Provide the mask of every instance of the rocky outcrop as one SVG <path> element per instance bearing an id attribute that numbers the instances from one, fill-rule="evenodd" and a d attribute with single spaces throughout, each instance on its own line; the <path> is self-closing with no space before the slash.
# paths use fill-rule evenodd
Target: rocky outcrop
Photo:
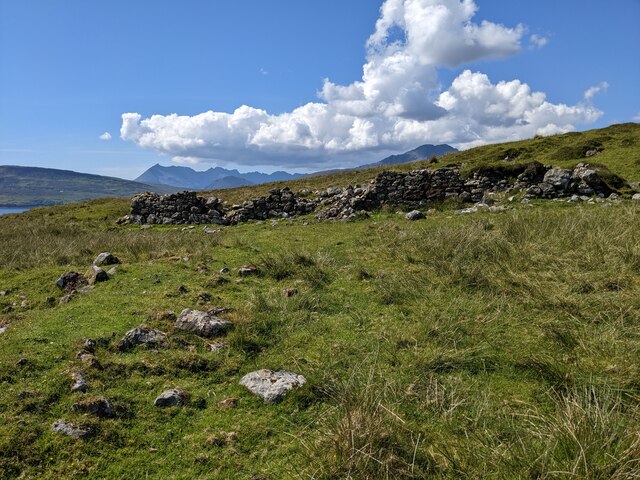
<path id="1" fill-rule="evenodd" d="M 274 371 L 263 369 L 246 374 L 240 381 L 240 385 L 244 386 L 254 394 L 262 398 L 265 403 L 275 403 L 281 401 L 289 390 L 301 387 L 306 383 L 305 377 L 296 373 L 285 371 Z"/>

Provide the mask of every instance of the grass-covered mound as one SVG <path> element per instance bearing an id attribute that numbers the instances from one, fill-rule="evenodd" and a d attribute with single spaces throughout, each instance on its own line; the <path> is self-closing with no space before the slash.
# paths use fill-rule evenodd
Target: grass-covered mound
<path id="1" fill-rule="evenodd" d="M 0 289 L 11 292 L 0 299 L 1 323 L 8 328 L 0 337 L 0 478 L 317 478 L 638 478 L 640 471 L 640 206 L 633 202 L 595 204 L 539 202 L 504 212 L 454 216 L 446 205 L 423 221 L 411 222 L 389 210 L 362 221 L 313 223 L 313 219 L 245 224 L 214 233 L 176 227 L 115 227 L 114 220 L 128 211 L 125 201 L 104 200 L 0 218 Z M 156 313 L 187 308 L 230 307 L 234 328 L 226 335 L 227 349 L 210 353 L 198 336 L 175 330 L 171 320 Z M 53 282 L 66 269 L 84 270 L 101 251 L 111 251 L 124 262 L 112 279 L 62 305 L 47 303 L 46 297 L 61 297 Z M 305 376 L 308 384 L 288 394 L 282 403 L 268 406 L 237 383 L 244 374 L 262 368 L 290 370 Z M 126 331 L 142 324 L 168 333 L 169 347 L 118 352 L 115 347 Z M 60 419 L 95 426 L 95 437 L 78 441 L 52 432 L 51 424 Z M 72 410 L 74 402 L 107 398 L 116 416 L 101 419 Z M 152 406 L 157 394 L 177 386 L 191 393 L 188 405 L 161 409 Z M 76 356 L 86 338 L 95 338 L 101 370 L 83 367 Z M 91 388 L 86 394 L 70 393 L 75 369 L 82 369 Z M 237 268 L 248 263 L 257 265 L 263 274 L 238 280 Z M 237 397 L 236 409 L 218 402 Z M 296 289 L 297 295 L 283 296 L 283 289 Z M 231 275 L 217 273 L 229 266 Z M 248 194 L 244 188 L 229 195 Z"/>

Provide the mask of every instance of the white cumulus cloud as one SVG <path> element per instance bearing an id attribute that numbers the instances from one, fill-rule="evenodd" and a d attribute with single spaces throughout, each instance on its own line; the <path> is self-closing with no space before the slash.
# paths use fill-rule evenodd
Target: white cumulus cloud
<path id="1" fill-rule="evenodd" d="M 548 44 L 549 40 L 549 38 L 542 35 L 536 34 L 532 34 L 529 38 L 531 48 L 541 48 Z"/>
<path id="2" fill-rule="evenodd" d="M 99 137 L 99 139 L 106 141 L 107 141 L 111 140 L 112 136 L 109 132 L 103 132 Z"/>
<path id="3" fill-rule="evenodd" d="M 577 125 L 595 121 L 602 113 L 588 101 L 599 91 L 606 87 L 602 84 L 585 93 L 585 101 L 573 106 L 548 102 L 544 93 L 535 91 L 519 80 L 492 82 L 484 73 L 465 70 L 446 88 L 441 87 L 437 69 L 444 67 L 454 68 L 480 60 L 505 58 L 520 52 L 526 28 L 520 25 L 510 27 L 488 21 L 472 22 L 478 8 L 474 0 L 387 0 L 382 4 L 374 32 L 367 41 L 367 55 L 362 78 L 348 85 L 339 85 L 326 78 L 318 94 L 320 101 L 306 104 L 289 112 L 276 115 L 244 105 L 231 112 L 208 111 L 194 116 L 170 115 L 153 115 L 144 119 L 138 112 L 122 114 L 121 137 L 142 147 L 172 156 L 175 161 L 182 163 L 208 162 L 307 168 L 350 166 L 374 159 L 383 152 L 398 152 L 425 143 L 447 143 L 463 148 L 486 143 L 519 139 L 539 134 L 550 134 L 574 130 Z M 545 43 L 544 37 L 531 36 L 529 42 Z"/>
<path id="4" fill-rule="evenodd" d="M 584 96 L 585 100 L 591 100 L 594 96 L 602 91 L 606 91 L 610 85 L 606 82 L 601 82 L 600 84 L 591 87 L 585 91 Z"/>

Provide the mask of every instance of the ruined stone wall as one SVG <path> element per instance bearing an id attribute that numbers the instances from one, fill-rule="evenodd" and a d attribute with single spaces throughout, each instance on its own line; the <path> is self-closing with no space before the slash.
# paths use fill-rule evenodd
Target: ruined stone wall
<path id="1" fill-rule="evenodd" d="M 244 222 L 250 220 L 265 220 L 269 218 L 285 218 L 312 213 L 316 208 L 316 202 L 302 198 L 295 194 L 287 187 L 280 189 L 272 189 L 268 196 L 263 196 L 244 202 L 239 205 L 234 205 L 227 214 L 227 218 L 230 223 L 235 223 Z"/>
<path id="2" fill-rule="evenodd" d="M 487 194 L 501 192 L 524 191 L 527 198 L 560 198 L 574 195 L 585 196 L 608 196 L 615 191 L 607 185 L 597 170 L 584 163 L 578 164 L 573 170 L 544 166 L 536 162 L 528 164 L 504 165 L 480 168 L 466 178 L 461 175 L 459 166 L 430 170 L 425 169 L 402 173 L 387 171 L 382 172 L 367 185 L 348 186 L 344 188 L 335 187 L 315 192 L 315 198 L 306 198 L 313 192 L 305 191 L 303 195 L 292 192 L 288 187 L 271 190 L 268 196 L 261 196 L 227 208 L 220 199 L 198 197 L 194 191 L 161 196 L 149 193 L 140 194 L 132 200 L 130 215 L 122 219 L 120 223 L 155 224 L 234 224 L 251 220 L 265 220 L 271 218 L 289 218 L 318 211 L 316 217 L 320 219 L 350 219 L 387 205 L 413 209 L 426 207 L 450 198 L 465 202 L 482 202 Z"/>
<path id="3" fill-rule="evenodd" d="M 167 195 L 161 195 L 146 192 L 135 196 L 131 203 L 131 212 L 128 219 L 129 222 L 139 224 L 218 224 L 225 225 L 229 223 L 225 216 L 224 208 L 220 199 L 214 197 L 208 199 L 197 196 L 196 192 L 184 192 Z"/>

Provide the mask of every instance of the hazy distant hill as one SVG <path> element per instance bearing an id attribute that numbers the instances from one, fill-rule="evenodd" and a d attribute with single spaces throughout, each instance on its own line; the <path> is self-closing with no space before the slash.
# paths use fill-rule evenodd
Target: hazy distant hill
<path id="1" fill-rule="evenodd" d="M 59 204 L 104 197 L 127 197 L 143 191 L 152 191 L 160 193 L 176 192 L 176 188 L 159 185 L 152 185 L 110 177 L 73 172 L 73 171 L 44 168 L 13 166 L 0 166 L 0 205 L 7 206 L 38 206 Z"/>
<path id="2" fill-rule="evenodd" d="M 405 153 L 389 156 L 378 162 L 362 166 L 364 167 L 370 167 L 394 164 L 405 163 L 429 158 L 433 156 L 439 157 L 446 154 L 458 151 L 457 149 L 446 144 L 437 145 L 425 144 Z"/>
<path id="3" fill-rule="evenodd" d="M 223 178 L 216 180 L 209 185 L 206 189 L 209 190 L 214 190 L 230 188 L 234 188 L 252 185 L 255 183 L 249 181 L 244 178 L 237 177 L 233 176 L 228 176 Z"/>
<path id="4" fill-rule="evenodd" d="M 391 155 L 377 162 L 363 165 L 349 169 L 335 169 L 316 172 L 308 175 L 315 176 L 349 171 L 351 170 L 364 169 L 394 164 L 398 164 L 412 162 L 429 158 L 433 156 L 440 157 L 449 153 L 457 152 L 458 150 L 446 144 L 438 145 L 425 144 L 402 154 Z"/>
<path id="5" fill-rule="evenodd" d="M 231 170 L 220 167 L 211 168 L 203 172 L 196 171 L 189 167 L 175 166 L 163 166 L 156 164 L 139 176 L 135 181 L 139 182 L 162 185 L 168 185 L 181 188 L 197 190 L 227 188 L 277 181 L 289 180 L 301 177 L 303 174 L 292 174 L 282 171 L 278 171 L 271 174 L 256 172 L 241 173 L 235 169 Z"/>

